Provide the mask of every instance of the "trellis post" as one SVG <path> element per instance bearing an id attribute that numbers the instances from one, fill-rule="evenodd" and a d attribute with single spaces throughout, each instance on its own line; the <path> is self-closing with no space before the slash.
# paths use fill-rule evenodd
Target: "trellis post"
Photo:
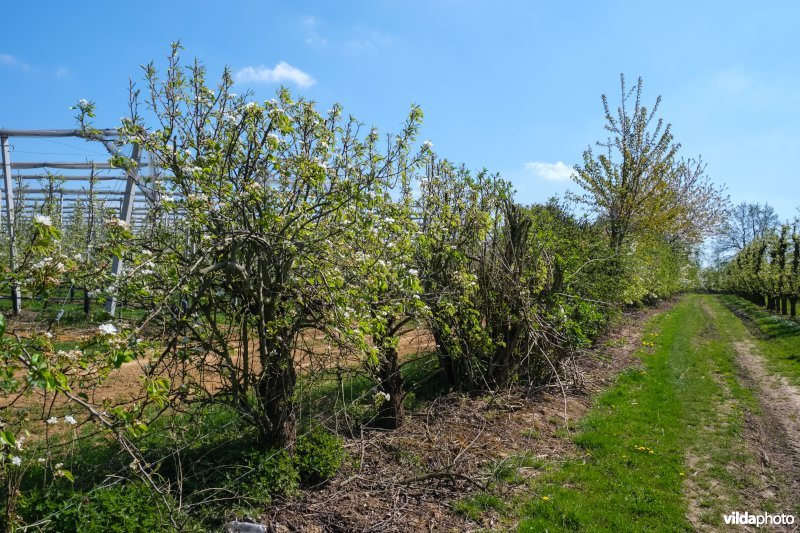
<path id="1" fill-rule="evenodd" d="M 6 221 L 9 240 L 9 266 L 13 274 L 16 268 L 15 255 L 15 213 L 11 167 L 9 152 L 9 144 L 7 135 L 0 137 L 2 147 L 2 157 L 6 214 Z M 15 280 L 12 284 L 11 296 L 12 308 L 12 314 L 16 316 L 20 311 L 21 295 L 18 283 Z"/>
<path id="2" fill-rule="evenodd" d="M 133 210 L 135 198 L 135 189 L 138 179 L 140 156 L 140 147 L 138 143 L 133 144 L 131 159 L 136 163 L 132 169 L 127 171 L 127 176 L 126 187 L 119 215 L 119 219 L 128 224 L 132 223 Z M 116 279 L 121 273 L 123 264 L 121 257 L 117 256 L 113 258 L 112 267 L 112 274 Z M 113 316 L 116 310 L 117 299 L 116 295 L 112 292 L 111 297 L 106 301 L 105 308 L 108 313 Z"/>

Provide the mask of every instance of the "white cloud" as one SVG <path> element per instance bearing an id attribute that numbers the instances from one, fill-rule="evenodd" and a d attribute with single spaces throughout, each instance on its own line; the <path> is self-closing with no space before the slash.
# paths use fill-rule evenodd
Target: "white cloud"
<path id="1" fill-rule="evenodd" d="M 319 25 L 320 21 L 317 17 L 313 16 L 302 16 L 301 18 L 301 22 L 304 26 L 308 27 L 313 28 L 317 27 Z"/>
<path id="2" fill-rule="evenodd" d="M 23 70 L 28 70 L 31 68 L 28 64 L 21 61 L 16 57 L 12 55 L 8 54 L 0 53 L 0 65 L 2 65 L 19 68 Z"/>
<path id="3" fill-rule="evenodd" d="M 529 162 L 525 164 L 525 170 L 531 172 L 536 176 L 551 181 L 567 181 L 574 172 L 572 168 L 561 161 L 555 163 L 537 162 Z"/>
<path id="4" fill-rule="evenodd" d="M 71 72 L 69 68 L 68 67 L 60 66 L 54 71 L 54 75 L 58 78 L 64 78 L 70 76 Z"/>
<path id="5" fill-rule="evenodd" d="M 256 67 L 250 66 L 244 67 L 240 69 L 235 73 L 234 78 L 237 83 L 278 83 L 291 82 L 302 88 L 312 87 L 317 81 L 313 77 L 299 69 L 285 62 L 281 61 L 273 68 L 269 68 L 262 65 Z"/>

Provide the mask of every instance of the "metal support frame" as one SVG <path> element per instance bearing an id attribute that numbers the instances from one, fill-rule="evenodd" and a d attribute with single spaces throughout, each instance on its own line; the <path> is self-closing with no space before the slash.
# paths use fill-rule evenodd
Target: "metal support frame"
<path id="1" fill-rule="evenodd" d="M 147 167 L 153 163 L 141 162 L 142 156 L 141 147 L 134 142 L 130 158 L 136 163 L 132 169 L 125 170 L 125 174 L 96 177 L 93 172 L 98 169 L 107 170 L 119 168 L 109 163 L 43 162 L 11 162 L 9 158 L 9 149 L 8 138 L 13 137 L 76 137 L 100 142 L 112 156 L 120 154 L 120 146 L 111 139 L 118 137 L 119 131 L 112 129 L 96 130 L 92 135 L 80 130 L 20 130 L 0 129 L 0 138 L 2 142 L 3 170 L 6 202 L 5 206 L 10 242 L 11 270 L 15 269 L 14 202 L 12 180 L 12 170 L 34 170 L 34 173 L 19 174 L 21 180 L 41 179 L 49 175 L 36 173 L 34 169 L 51 168 L 69 170 L 92 170 L 91 176 L 73 174 L 62 178 L 66 181 L 103 181 L 126 180 L 125 194 L 121 199 L 119 219 L 132 225 L 135 213 L 144 212 L 147 208 L 141 204 L 159 204 L 159 192 L 151 189 L 140 180 L 140 168 Z M 61 204 L 60 216 L 73 212 L 74 208 L 63 204 L 65 199 L 84 195 L 87 191 L 60 188 Z M 109 201 L 119 193 L 112 190 L 92 190 L 91 195 L 102 195 L 105 201 Z M 120 256 L 113 259 L 111 274 L 116 277 L 121 274 L 123 265 Z M 12 296 L 13 306 L 15 314 L 19 312 L 20 292 L 16 285 Z M 116 310 L 117 297 L 113 295 L 106 303 L 106 310 L 113 315 Z M 33 199 L 38 201 L 38 195 L 45 193 L 43 189 L 22 188 L 35 195 Z M 136 188 L 142 193 L 143 198 L 136 199 Z M 31 209 L 30 205 L 22 205 L 23 210 Z M 91 234 L 86 238 L 91 240 Z"/>
<path id="2" fill-rule="evenodd" d="M 135 199 L 135 191 L 138 181 L 139 164 L 141 157 L 140 146 L 134 143 L 131 158 L 136 163 L 132 170 L 128 173 L 128 177 L 120 211 L 119 219 L 128 224 L 132 222 L 133 210 Z M 111 275 L 117 278 L 121 273 L 123 264 L 121 258 L 117 256 L 113 259 Z M 105 308 L 107 312 L 113 316 L 116 310 L 117 300 L 116 295 L 112 294 L 110 298 L 106 301 Z"/>
<path id="3" fill-rule="evenodd" d="M 12 273 L 15 272 L 16 267 L 15 252 L 15 214 L 13 192 L 13 187 L 8 137 L 3 135 L 0 139 L 2 146 L 2 158 L 7 229 L 9 240 L 9 266 Z M 11 296 L 12 306 L 12 313 L 15 317 L 20 311 L 21 295 L 18 283 L 15 280 L 12 284 Z"/>

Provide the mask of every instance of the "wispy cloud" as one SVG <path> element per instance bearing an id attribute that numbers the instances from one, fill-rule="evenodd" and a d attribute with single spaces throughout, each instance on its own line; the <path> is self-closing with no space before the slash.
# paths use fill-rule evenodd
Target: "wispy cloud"
<path id="1" fill-rule="evenodd" d="M 391 44 L 392 40 L 390 36 L 375 30 L 373 30 L 361 37 L 352 39 L 346 42 L 342 48 L 343 52 L 348 54 L 357 55 L 364 53 L 369 52 L 385 47 Z"/>
<path id="2" fill-rule="evenodd" d="M 26 71 L 30 69 L 30 65 L 22 61 L 16 57 L 10 54 L 0 53 L 0 65 L 17 68 L 21 69 Z"/>
<path id="3" fill-rule="evenodd" d="M 305 26 L 311 28 L 316 28 L 320 23 L 320 19 L 314 16 L 307 15 L 301 17 L 301 23 Z"/>
<path id="4" fill-rule="evenodd" d="M 312 87 L 317 82 L 314 78 L 305 72 L 285 62 L 281 61 L 273 68 L 269 68 L 262 65 L 258 66 L 247 66 L 240 69 L 234 74 L 234 78 L 237 83 L 281 83 L 290 82 L 302 88 Z"/>
<path id="5" fill-rule="evenodd" d="M 308 16 L 302 16 L 300 20 L 301 24 L 306 30 L 306 36 L 305 41 L 307 45 L 314 46 L 323 47 L 328 44 L 328 40 L 318 29 L 322 23 L 318 17 L 306 15 Z"/>
<path id="6" fill-rule="evenodd" d="M 59 66 L 54 72 L 54 75 L 58 78 L 63 78 L 67 77 L 71 75 L 71 70 L 67 67 L 63 66 Z"/>
<path id="7" fill-rule="evenodd" d="M 561 161 L 555 163 L 539 162 L 529 162 L 525 164 L 525 170 L 531 172 L 536 176 L 551 181 L 568 181 L 575 170 Z"/>

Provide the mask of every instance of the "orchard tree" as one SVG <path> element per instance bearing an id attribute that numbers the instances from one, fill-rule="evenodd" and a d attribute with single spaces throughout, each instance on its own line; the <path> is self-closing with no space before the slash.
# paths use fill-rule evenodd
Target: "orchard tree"
<path id="1" fill-rule="evenodd" d="M 423 288 L 423 298 L 431 311 L 429 326 L 436 345 L 442 379 L 446 386 L 458 389 L 474 388 L 483 379 L 479 361 L 492 347 L 492 340 L 483 326 L 481 313 L 476 304 L 475 298 L 478 291 L 476 264 L 481 250 L 489 238 L 490 231 L 504 199 L 511 194 L 507 183 L 485 172 L 473 176 L 463 167 L 456 167 L 449 162 L 432 160 L 419 184 L 418 208 L 420 213 L 419 232 L 416 241 L 416 262 Z"/>
<path id="2" fill-rule="evenodd" d="M 197 62 L 186 68 L 179 59 L 180 46 L 175 43 L 163 79 L 152 64 L 146 67 L 146 112 L 155 118 L 146 129 L 137 91 L 132 93 L 132 115 L 123 122 L 124 141 L 140 145 L 157 165 L 169 171 L 158 185 L 161 194 L 179 197 L 159 207 L 176 215 L 187 235 L 186 243 L 163 243 L 156 247 L 154 261 L 171 275 L 149 294 L 174 324 L 158 364 L 188 366 L 173 387 L 191 397 L 227 403 L 241 412 L 257 429 L 263 447 L 292 447 L 295 437 L 297 364 L 303 334 L 313 329 L 322 333 L 332 343 L 363 337 L 378 323 L 366 326 L 344 312 L 354 289 L 347 279 L 354 249 L 369 225 L 364 219 L 400 173 L 416 164 L 420 156 L 409 153 L 423 113 L 414 106 L 401 133 L 382 142 L 376 131 L 361 136 L 361 125 L 336 105 L 323 116 L 310 101 L 293 99 L 287 90 L 281 90 L 277 98 L 263 103 L 247 101 L 247 95 L 233 95 L 231 74 L 226 70 L 218 87 L 207 85 L 205 68 Z M 220 377 L 222 386 L 208 386 L 198 377 L 210 372 Z"/>
<path id="3" fill-rule="evenodd" d="M 401 372 L 402 363 L 398 349 L 401 335 L 424 321 L 429 316 L 429 309 L 420 297 L 422 289 L 417 271 L 414 267 L 414 241 L 417 231 L 409 196 L 397 202 L 388 195 L 380 198 L 365 222 L 353 256 L 354 292 L 347 308 L 356 308 L 353 318 L 358 317 L 362 334 L 372 342 L 366 351 L 366 367 L 377 386 L 375 398 L 378 412 L 373 425 L 390 429 L 398 428 L 404 420 L 403 400 L 406 393 Z"/>

